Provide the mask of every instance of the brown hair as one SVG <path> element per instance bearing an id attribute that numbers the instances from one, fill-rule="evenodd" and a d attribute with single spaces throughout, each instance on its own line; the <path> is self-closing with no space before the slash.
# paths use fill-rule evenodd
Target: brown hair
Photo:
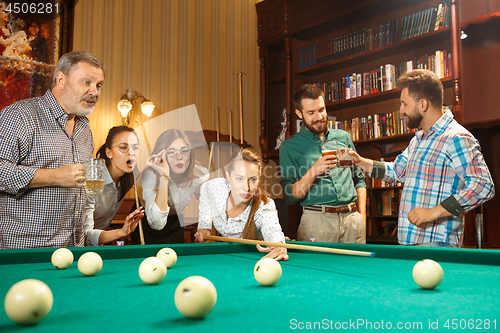
<path id="1" fill-rule="evenodd" d="M 152 154 L 154 155 L 160 153 L 161 150 L 166 149 L 177 139 L 180 138 L 184 140 L 191 149 L 190 154 L 190 162 L 188 167 L 184 173 L 180 183 L 178 187 L 184 188 L 191 187 L 194 177 L 198 177 L 202 176 L 195 173 L 195 165 L 200 163 L 196 162 L 194 151 L 191 142 L 187 136 L 182 130 L 176 129 L 171 129 L 165 131 L 160 135 L 156 141 Z M 157 175 L 157 182 L 156 187 L 158 187 L 159 176 Z M 156 175 L 156 171 L 151 168 Z M 168 163 L 167 161 L 164 162 Z"/>
<path id="2" fill-rule="evenodd" d="M 318 87 L 312 84 L 305 84 L 299 88 L 293 95 L 292 100 L 293 100 L 294 108 L 300 111 L 303 109 L 302 102 L 303 99 L 310 99 L 315 100 L 319 98 L 320 96 L 324 98 L 324 92 Z"/>
<path id="3" fill-rule="evenodd" d="M 254 216 L 256 212 L 259 208 L 261 203 L 267 204 L 269 201 L 269 196 L 264 190 L 259 180 L 257 189 L 252 198 L 250 204 L 251 206 L 249 215 L 242 233 L 242 239 L 254 239 L 255 235 L 255 225 Z M 257 154 L 247 149 L 241 149 L 241 151 L 237 151 L 231 156 L 230 163 L 226 166 L 226 170 L 228 174 L 232 172 L 234 168 L 234 163 L 241 161 L 246 161 L 255 164 L 259 165 L 259 177 L 261 172 L 263 165 L 261 157 Z"/>
<path id="4" fill-rule="evenodd" d="M 118 135 L 124 132 L 128 132 L 133 133 L 137 136 L 137 135 L 133 129 L 127 126 L 115 126 L 110 129 L 106 138 L 105 142 L 99 149 L 96 153 L 96 158 L 104 158 L 106 166 L 108 170 L 111 162 L 106 153 L 106 148 L 111 149 L 114 138 Z M 134 182 L 133 176 L 134 172 L 126 173 L 118 179 L 118 184 L 116 184 L 117 188 L 119 186 L 118 190 L 119 192 L 118 197 L 118 201 L 120 201 L 132 187 Z M 137 165 L 133 167 L 135 172 L 137 169 Z"/>
<path id="5" fill-rule="evenodd" d="M 422 99 L 427 100 L 433 107 L 441 109 L 443 102 L 443 86 L 439 78 L 434 72 L 428 70 L 418 69 L 401 75 L 398 79 L 398 86 L 400 90 L 407 88 L 409 96 L 416 102 Z"/>

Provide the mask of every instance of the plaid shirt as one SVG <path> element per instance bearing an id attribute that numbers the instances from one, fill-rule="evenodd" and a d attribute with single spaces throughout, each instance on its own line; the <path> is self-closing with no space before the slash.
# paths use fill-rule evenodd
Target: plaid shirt
<path id="1" fill-rule="evenodd" d="M 419 244 L 430 242 L 442 242 L 454 246 L 461 246 L 464 223 L 462 219 L 462 215 L 443 218 L 427 223 L 423 227 L 417 227 L 409 222 L 407 216 L 415 208 L 433 208 L 452 195 L 466 213 L 494 196 L 494 185 L 487 166 L 485 162 L 478 142 L 473 135 L 455 121 L 451 112 L 447 111 L 429 130 L 424 137 L 422 130 L 418 131 L 404 152 L 398 156 L 393 163 L 386 162 L 384 180 L 389 181 L 397 180 L 404 183 L 399 210 L 398 233 L 399 243 L 405 245 Z"/>
<path id="2" fill-rule="evenodd" d="M 52 186 L 37 188 L 26 188 L 36 174 L 37 169 L 53 169 L 66 165 L 82 163 L 84 159 L 92 157 L 93 147 L 92 134 L 86 117 L 76 117 L 73 138 L 66 130 L 68 115 L 60 106 L 50 90 L 44 96 L 16 102 L 0 111 L 0 248 L 68 247 L 69 246 L 84 246 L 83 220 L 86 197 L 85 189 Z"/>

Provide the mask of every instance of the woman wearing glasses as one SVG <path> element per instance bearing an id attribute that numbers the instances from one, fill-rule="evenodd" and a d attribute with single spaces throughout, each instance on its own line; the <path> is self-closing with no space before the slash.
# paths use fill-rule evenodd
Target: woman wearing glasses
<path id="1" fill-rule="evenodd" d="M 179 220 L 193 196 L 199 197 L 199 188 L 209 177 L 208 170 L 196 161 L 189 139 L 183 131 L 176 129 L 171 129 L 162 133 L 156 142 L 152 155 L 146 162 L 148 166 L 142 173 L 143 199 L 145 203 L 145 217 L 142 224 L 144 233 L 145 244 L 184 243 L 184 231 Z M 138 229 L 132 235 L 132 244 L 140 244 Z"/>
<path id="2" fill-rule="evenodd" d="M 84 229 L 86 236 L 86 244 L 92 246 L 112 242 L 128 235 L 135 230 L 139 221 L 143 216 L 144 212 L 141 207 L 128 215 L 121 229 L 113 230 L 107 230 L 113 218 L 121 206 L 125 195 L 133 187 L 133 170 L 136 164 L 136 160 L 142 148 L 133 129 L 126 126 L 118 126 L 110 129 L 105 142 L 97 152 L 96 157 L 104 159 L 106 164 L 105 177 L 105 185 L 102 193 L 95 195 L 88 195 L 85 215 Z"/>

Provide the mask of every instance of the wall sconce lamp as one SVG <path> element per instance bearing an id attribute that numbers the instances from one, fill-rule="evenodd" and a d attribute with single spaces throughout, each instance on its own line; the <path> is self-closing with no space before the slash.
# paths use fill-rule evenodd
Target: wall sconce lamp
<path id="1" fill-rule="evenodd" d="M 120 101 L 118 102 L 117 107 L 122 116 L 122 123 L 126 125 L 130 124 L 130 119 L 133 113 L 133 104 L 139 99 L 143 100 L 140 106 L 142 113 L 150 117 L 153 111 L 154 111 L 155 105 L 150 101 L 133 89 L 129 88 L 122 96 Z M 140 117 L 136 115 L 136 122 L 140 122 L 138 118 Z"/>

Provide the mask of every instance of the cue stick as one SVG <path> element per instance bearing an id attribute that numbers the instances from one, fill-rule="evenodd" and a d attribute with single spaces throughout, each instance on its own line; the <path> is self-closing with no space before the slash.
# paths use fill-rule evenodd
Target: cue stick
<path id="1" fill-rule="evenodd" d="M 214 161 L 212 161 L 213 155 L 212 155 L 214 147 L 214 143 L 212 142 L 210 142 L 210 146 L 209 159 L 209 166 L 208 170 L 210 171 L 211 166 L 213 166 L 213 170 L 215 173 L 215 163 L 211 163 Z"/>
<path id="2" fill-rule="evenodd" d="M 217 112 L 216 111 L 217 115 L 217 124 L 216 128 L 217 126 L 216 136 L 217 142 L 220 141 L 220 111 L 219 107 L 216 108 Z"/>
<path id="3" fill-rule="evenodd" d="M 141 219 L 138 224 L 139 228 L 139 232 L 141 245 L 143 245 L 145 244 L 143 230 L 142 223 L 142 219 Z M 140 207 L 139 202 L 137 188 L 135 177 L 134 178 L 134 190 L 136 203 L 136 207 L 138 208 Z"/>
<path id="4" fill-rule="evenodd" d="M 151 150 L 149 142 L 143 122 L 139 122 L 142 130 L 146 146 L 148 150 L 149 155 L 151 155 Z M 138 224 L 139 228 L 139 232 L 141 245 L 145 245 L 144 236 L 142 223 L 142 219 L 141 219 Z M 137 189 L 137 186 L 135 176 L 134 179 L 134 191 L 136 203 L 136 207 L 139 208 L 140 206 Z"/>
<path id="5" fill-rule="evenodd" d="M 254 240 L 234 238 L 204 235 L 204 240 L 211 240 L 215 241 L 228 242 L 248 244 L 255 244 L 274 247 L 282 247 L 290 249 L 305 250 L 312 251 L 325 252 L 339 254 L 358 256 L 371 257 L 375 257 L 375 252 L 366 252 L 362 251 L 348 250 L 315 246 L 304 245 L 273 242 L 260 241 Z"/>
<path id="6" fill-rule="evenodd" d="M 244 141 L 243 136 L 244 138 L 243 131 L 243 90 L 242 88 L 243 82 L 242 78 L 245 73 L 241 72 L 237 72 L 236 74 L 238 74 L 239 78 L 239 97 L 240 117 L 240 144 L 243 145 Z"/>
<path id="7" fill-rule="evenodd" d="M 230 110 L 229 113 L 229 142 L 232 143 L 232 110 Z"/>

